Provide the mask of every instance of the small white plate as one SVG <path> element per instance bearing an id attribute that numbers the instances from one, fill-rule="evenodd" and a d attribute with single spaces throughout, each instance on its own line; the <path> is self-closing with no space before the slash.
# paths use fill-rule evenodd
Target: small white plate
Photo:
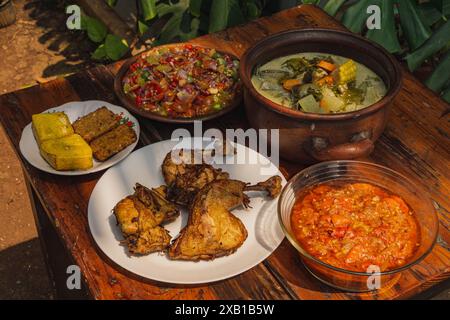
<path id="1" fill-rule="evenodd" d="M 45 113 L 54 112 L 64 112 L 72 123 L 80 117 L 84 116 L 103 106 L 104 106 L 116 114 L 122 114 L 124 118 L 127 118 L 134 123 L 133 129 L 135 130 L 137 137 L 136 142 L 126 148 L 106 161 L 100 162 L 94 160 L 92 169 L 84 170 L 62 171 L 58 171 L 52 168 L 41 155 L 33 133 L 31 123 L 24 128 L 19 145 L 21 153 L 30 164 L 39 169 L 46 172 L 58 175 L 64 175 L 71 176 L 88 174 L 100 171 L 108 168 L 119 162 L 132 152 L 139 140 L 140 130 L 139 122 L 124 108 L 102 101 L 93 101 L 82 101 L 70 102 L 57 107 L 46 110 Z"/>
<path id="2" fill-rule="evenodd" d="M 154 253 L 144 256 L 129 256 L 126 246 L 119 244 L 123 237 L 112 211 L 117 202 L 133 192 L 133 188 L 137 182 L 148 187 L 156 187 L 164 184 L 161 168 L 162 161 L 168 152 L 179 142 L 166 140 L 142 148 L 134 152 L 121 163 L 109 169 L 98 181 L 91 195 L 88 207 L 88 220 L 91 233 L 99 248 L 115 263 L 133 273 L 146 278 L 167 283 L 182 284 L 196 284 L 213 282 L 229 278 L 241 273 L 255 266 L 265 259 L 276 249 L 283 239 L 284 235 L 277 218 L 277 199 L 272 200 L 260 195 L 251 194 L 250 209 L 239 208 L 232 211 L 244 224 L 248 232 L 248 237 L 242 246 L 234 253 L 228 256 L 217 258 L 211 261 L 175 261 L 168 259 L 164 253 Z M 247 153 L 249 159 L 263 159 L 266 163 L 228 164 L 213 164 L 214 167 L 220 168 L 229 173 L 231 178 L 254 184 L 267 179 L 271 176 L 277 174 L 282 177 L 283 186 L 286 181 L 276 166 L 257 152 L 236 143 L 237 155 Z M 180 231 L 187 222 L 188 214 L 187 210 L 182 210 L 179 218 L 165 226 L 173 238 L 177 237 Z M 227 163 L 233 163 L 237 156 L 227 156 Z M 260 171 L 264 167 L 266 171 Z"/>

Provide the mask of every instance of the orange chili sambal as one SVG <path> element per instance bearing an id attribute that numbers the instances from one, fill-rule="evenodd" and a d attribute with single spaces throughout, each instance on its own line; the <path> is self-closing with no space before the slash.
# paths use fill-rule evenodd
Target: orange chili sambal
<path id="1" fill-rule="evenodd" d="M 365 183 L 332 183 L 319 185 L 310 189 L 297 199 L 292 209 L 291 218 L 293 232 L 296 239 L 307 252 L 314 257 L 332 266 L 347 270 L 365 272 L 370 265 L 379 266 L 380 271 L 388 271 L 400 267 L 408 262 L 418 248 L 420 241 L 419 225 L 413 212 L 403 199 L 379 187 Z"/>

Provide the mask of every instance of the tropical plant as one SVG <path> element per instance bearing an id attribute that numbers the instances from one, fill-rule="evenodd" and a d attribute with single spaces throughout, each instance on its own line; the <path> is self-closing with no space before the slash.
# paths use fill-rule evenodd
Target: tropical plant
<path id="1" fill-rule="evenodd" d="M 321 5 L 329 14 L 334 15 L 344 6 L 340 21 L 351 31 L 362 34 L 385 47 L 390 52 L 396 54 L 404 59 L 410 71 L 415 71 L 426 61 L 434 67 L 433 71 L 424 82 L 428 87 L 438 93 L 449 102 L 450 90 L 450 1 L 446 0 L 430 0 L 426 1 L 406 0 L 364 0 L 354 1 L 330 0 L 328 1 L 313 1 L 316 5 Z M 368 30 L 365 23 L 370 15 L 367 11 L 368 5 L 378 5 L 381 13 L 381 29 Z"/>
<path id="2" fill-rule="evenodd" d="M 300 4 L 313 4 L 319 6 L 329 14 L 338 18 L 351 31 L 361 34 L 385 47 L 388 51 L 403 59 L 411 71 L 415 71 L 426 62 L 432 66 L 434 70 L 425 82 L 428 87 L 441 94 L 443 98 L 449 101 L 450 91 L 450 53 L 446 53 L 450 47 L 450 0 L 444 0 L 260 0 L 135 0 L 138 8 L 137 30 L 141 38 L 156 37 L 156 43 L 164 43 L 176 41 L 186 41 L 199 35 L 219 31 L 232 26 Z M 368 29 L 365 22 L 372 14 L 367 12 L 370 5 L 377 5 L 380 9 L 381 15 L 381 29 Z M 108 54 L 106 43 L 98 47 L 96 56 L 113 58 L 120 55 Z M 114 6 L 117 0 L 106 0 L 109 5 Z M 114 44 L 119 44 L 118 39 L 115 39 Z M 157 24 L 159 28 L 152 28 Z M 159 31 L 155 33 L 154 29 Z"/>
<path id="3" fill-rule="evenodd" d="M 96 60 L 110 59 L 114 61 L 120 59 L 129 51 L 129 47 L 126 41 L 116 35 L 108 33 L 107 27 L 100 21 L 87 15 L 83 14 L 81 18 L 81 29 L 85 31 L 90 40 L 99 45 L 96 50 L 92 54 L 92 58 Z"/>

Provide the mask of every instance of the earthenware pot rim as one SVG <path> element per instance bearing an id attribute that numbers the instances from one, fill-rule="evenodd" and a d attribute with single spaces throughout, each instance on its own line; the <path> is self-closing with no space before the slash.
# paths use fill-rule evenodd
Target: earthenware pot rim
<path id="1" fill-rule="evenodd" d="M 277 33 L 264 38 L 257 42 L 245 52 L 241 59 L 240 76 L 244 86 L 255 99 L 268 109 L 289 117 L 301 120 L 328 121 L 354 119 L 374 113 L 390 104 L 399 92 L 402 86 L 402 69 L 396 59 L 381 46 L 368 40 L 363 37 L 349 32 L 323 28 L 309 28 L 305 29 L 294 29 Z M 253 69 L 255 65 L 250 60 L 254 53 L 266 45 L 278 38 L 291 34 L 296 34 L 298 33 L 317 33 L 336 34 L 340 36 L 352 38 L 363 45 L 370 46 L 375 50 L 381 52 L 386 59 L 391 65 L 394 72 L 387 73 L 392 83 L 391 83 L 387 93 L 381 100 L 370 106 L 359 110 L 350 112 L 333 114 L 328 114 L 308 113 L 288 108 L 274 102 L 260 94 L 254 87 L 251 80 Z"/>

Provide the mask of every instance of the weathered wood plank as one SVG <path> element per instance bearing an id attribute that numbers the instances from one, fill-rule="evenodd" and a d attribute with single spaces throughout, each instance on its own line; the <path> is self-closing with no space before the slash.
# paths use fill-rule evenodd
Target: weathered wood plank
<path id="1" fill-rule="evenodd" d="M 87 227 L 87 205 L 89 197 L 101 173 L 80 177 L 62 178 L 40 172 L 23 161 L 26 174 L 65 245 L 81 269 L 93 297 L 101 299 L 123 298 L 128 299 L 205 299 L 228 298 L 251 299 L 382 299 L 405 298 L 420 292 L 449 277 L 450 209 L 449 197 L 450 183 L 449 161 L 450 129 L 448 110 L 449 106 L 406 72 L 404 86 L 396 101 L 385 133 L 376 144 L 375 152 L 367 160 L 383 164 L 405 174 L 421 185 L 435 202 L 441 221 L 440 242 L 425 260 L 403 275 L 397 285 L 376 294 L 351 294 L 336 291 L 313 278 L 302 265 L 295 249 L 285 240 L 277 250 L 262 264 L 234 278 L 205 286 L 187 287 L 170 286 L 150 281 L 145 281 L 122 270 L 96 249 Z M 17 152 L 22 128 L 31 121 L 31 114 L 36 113 L 69 101 L 97 99 L 119 104 L 113 92 L 113 78 L 121 62 L 106 67 L 102 66 L 39 86 L 0 96 L 0 119 Z M 215 34 L 193 39 L 194 43 L 210 46 L 241 56 L 245 50 L 260 38 L 276 32 L 294 28 L 320 27 L 344 29 L 339 23 L 315 7 L 302 6 Z M 174 129 L 184 127 L 192 131 L 192 125 L 168 125 L 139 118 L 142 130 L 139 146 L 170 138 Z M 231 113 L 217 120 L 205 122 L 203 128 L 249 128 L 242 106 Z M 288 177 L 301 170 L 303 166 L 282 161 L 281 170 Z"/>

